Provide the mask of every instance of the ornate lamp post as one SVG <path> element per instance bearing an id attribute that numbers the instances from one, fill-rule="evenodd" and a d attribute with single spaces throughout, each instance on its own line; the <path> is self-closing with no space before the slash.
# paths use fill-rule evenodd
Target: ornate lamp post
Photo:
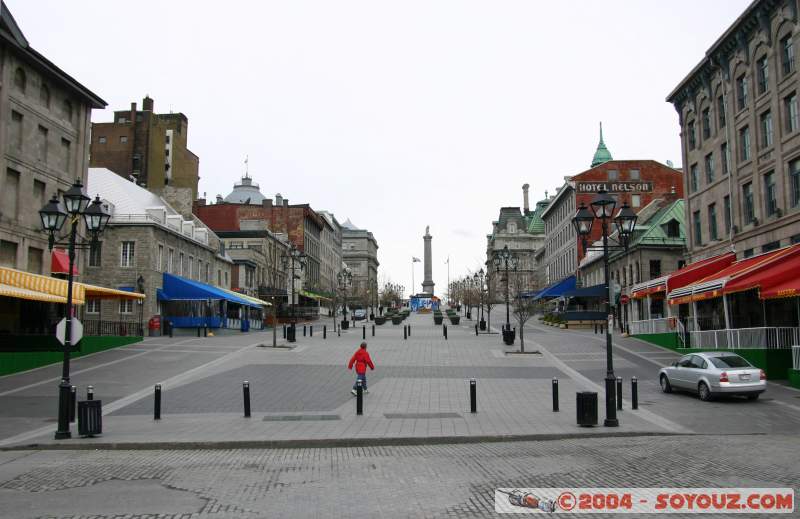
<path id="1" fill-rule="evenodd" d="M 300 251 L 292 244 L 288 252 L 281 256 L 284 269 L 291 269 L 291 299 L 290 303 L 292 323 L 287 335 L 288 342 L 295 342 L 296 338 L 296 327 L 297 317 L 296 315 L 297 287 L 296 279 L 300 279 L 300 275 L 296 274 L 296 269 L 302 271 L 305 266 L 306 255 Z"/>
<path id="2" fill-rule="evenodd" d="M 337 280 L 339 288 L 342 292 L 343 298 L 343 319 L 341 322 L 341 329 L 349 329 L 349 323 L 347 319 L 347 289 L 352 286 L 352 272 L 348 267 L 340 271 L 337 275 Z"/>
<path id="3" fill-rule="evenodd" d="M 473 276 L 478 288 L 479 300 L 479 329 L 483 331 L 486 329 L 486 322 L 484 318 L 483 312 L 484 304 L 484 271 L 482 267 L 477 273 Z"/>
<path id="4" fill-rule="evenodd" d="M 59 387 L 58 427 L 55 435 L 55 439 L 66 439 L 71 437 L 69 422 L 70 412 L 70 351 L 72 347 L 72 330 L 73 272 L 76 249 L 89 249 L 99 243 L 99 234 L 103 232 L 111 216 L 104 208 L 98 195 L 89 205 L 91 199 L 86 194 L 79 178 L 63 195 L 63 206 L 55 195 L 39 212 L 43 230 L 48 233 L 48 246 L 51 251 L 55 245 L 67 245 L 69 258 L 64 347 L 64 354 L 62 364 L 62 377 Z M 77 243 L 77 230 L 82 215 L 88 232 L 91 234 L 91 241 Z M 60 232 L 68 217 L 70 221 L 70 232 L 66 243 L 56 241 L 56 234 Z"/>
<path id="5" fill-rule="evenodd" d="M 509 289 L 509 270 L 516 271 L 517 267 L 517 259 L 515 255 L 509 251 L 507 244 L 501 251 L 495 253 L 493 260 L 495 267 L 497 273 L 504 269 L 505 274 L 505 294 L 506 316 L 506 324 L 503 333 L 503 339 L 506 345 L 510 345 L 514 343 L 514 334 L 511 329 L 510 322 Z"/>
<path id="6" fill-rule="evenodd" d="M 626 249 L 635 227 L 637 215 L 625 202 L 615 217 L 613 216 L 617 200 L 606 191 L 599 191 L 590 204 L 591 210 L 582 203 L 573 219 L 573 224 L 581 240 L 584 251 L 595 250 L 602 250 L 603 255 L 604 275 L 608 293 L 605 302 L 605 311 L 607 316 L 606 337 L 606 352 L 607 372 L 605 380 L 605 397 L 606 411 L 605 426 L 614 427 L 620 425 L 616 416 L 616 379 L 613 369 L 612 340 L 611 331 L 613 320 L 611 309 L 612 289 L 609 278 L 609 249 Z M 599 219 L 602 226 L 602 247 L 592 247 L 587 245 L 587 240 L 591 233 L 593 225 L 595 219 Z M 609 223 L 613 220 L 616 225 L 620 244 L 614 245 L 609 245 Z"/>

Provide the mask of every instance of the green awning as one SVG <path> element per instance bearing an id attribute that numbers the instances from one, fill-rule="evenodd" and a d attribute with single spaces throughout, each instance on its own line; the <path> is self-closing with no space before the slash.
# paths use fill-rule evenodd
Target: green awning
<path id="1" fill-rule="evenodd" d="M 301 290 L 300 289 L 299 294 L 305 297 L 313 299 L 320 301 L 320 300 L 325 301 L 330 301 L 331 299 L 320 294 L 305 290 Z"/>

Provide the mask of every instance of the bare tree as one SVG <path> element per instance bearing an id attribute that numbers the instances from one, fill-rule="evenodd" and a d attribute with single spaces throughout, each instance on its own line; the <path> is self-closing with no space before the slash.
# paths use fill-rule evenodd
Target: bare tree
<path id="1" fill-rule="evenodd" d="M 486 278 L 486 291 L 483 295 L 483 305 L 484 305 L 487 317 L 487 331 L 491 331 L 491 309 L 498 303 L 496 299 L 496 290 L 494 278 L 497 275 L 492 268 L 487 268 Z"/>
<path id="2" fill-rule="evenodd" d="M 511 277 L 509 286 L 510 296 L 513 303 L 512 312 L 517 321 L 519 329 L 520 348 L 520 352 L 524 352 L 524 328 L 525 324 L 536 312 L 537 308 L 531 297 L 529 296 L 533 287 L 533 280 L 530 278 L 531 274 L 526 272 L 518 272 L 516 273 L 508 273 Z"/>

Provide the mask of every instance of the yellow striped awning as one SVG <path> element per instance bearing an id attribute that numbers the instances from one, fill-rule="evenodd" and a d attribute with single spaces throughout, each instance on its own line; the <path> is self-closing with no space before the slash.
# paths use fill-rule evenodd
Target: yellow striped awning
<path id="1" fill-rule="evenodd" d="M 146 298 L 145 294 L 92 285 L 82 283 L 78 283 L 84 287 L 86 298 L 124 299 L 140 299 L 142 300 Z"/>
<path id="2" fill-rule="evenodd" d="M 240 298 L 250 302 L 254 304 L 265 306 L 272 306 L 271 303 L 242 293 L 230 290 L 220 287 L 215 287 L 225 292 L 236 296 Z"/>
<path id="3" fill-rule="evenodd" d="M 66 280 L 30 273 L 6 267 L 0 267 L 0 286 L 5 287 L 3 295 L 7 297 L 19 297 L 24 299 L 41 301 L 66 303 L 68 284 Z M 85 287 L 79 283 L 73 283 L 73 305 L 85 304 Z"/>

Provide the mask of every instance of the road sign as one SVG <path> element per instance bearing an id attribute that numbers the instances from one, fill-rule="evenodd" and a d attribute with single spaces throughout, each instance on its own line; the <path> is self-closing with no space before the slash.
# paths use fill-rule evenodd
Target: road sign
<path id="1" fill-rule="evenodd" d="M 71 339 L 71 345 L 73 346 L 83 338 L 83 326 L 80 320 L 75 317 L 72 318 Z M 65 345 L 66 323 L 66 318 L 64 318 L 57 324 L 56 331 L 56 337 L 61 344 Z"/>
<path id="2" fill-rule="evenodd" d="M 620 303 L 624 305 L 628 304 L 630 300 L 629 296 L 627 295 L 622 295 L 620 298 Z"/>

